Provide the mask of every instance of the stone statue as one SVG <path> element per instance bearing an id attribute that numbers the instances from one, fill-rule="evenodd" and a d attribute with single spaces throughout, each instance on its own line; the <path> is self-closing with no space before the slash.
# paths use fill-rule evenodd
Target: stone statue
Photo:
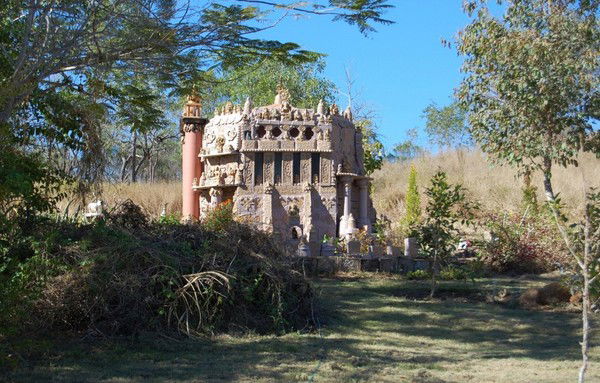
<path id="1" fill-rule="evenodd" d="M 244 102 L 243 114 L 246 116 L 250 116 L 252 108 L 252 103 L 250 97 L 247 97 L 245 103 Z"/>
<path id="2" fill-rule="evenodd" d="M 325 114 L 325 110 L 323 100 L 321 99 L 318 104 L 317 108 L 317 112 L 316 113 L 321 116 L 323 116 Z"/>
<path id="3" fill-rule="evenodd" d="M 339 115 L 339 109 L 337 105 L 338 104 L 333 103 L 331 107 L 331 115 Z"/>

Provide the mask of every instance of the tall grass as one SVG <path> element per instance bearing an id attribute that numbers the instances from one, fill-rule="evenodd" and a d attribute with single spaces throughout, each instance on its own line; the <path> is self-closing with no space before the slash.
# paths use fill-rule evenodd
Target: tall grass
<path id="1" fill-rule="evenodd" d="M 373 199 L 377 211 L 384 214 L 393 221 L 398 221 L 405 215 L 405 195 L 408 184 L 408 177 L 411 163 L 415 165 L 418 175 L 418 185 L 421 193 L 428 184 L 431 177 L 439 167 L 447 172 L 450 182 L 463 184 L 470 192 L 472 197 L 480 202 L 483 208 L 490 211 L 517 211 L 522 201 L 522 179 L 518 178 L 514 169 L 507 166 L 494 166 L 490 164 L 485 154 L 478 150 L 454 151 L 420 157 L 411 162 L 405 162 L 385 163 L 382 169 L 373 174 Z M 151 216 L 159 216 L 166 202 L 168 214 L 180 214 L 182 205 L 181 184 L 174 182 L 128 184 L 124 183 L 104 184 L 101 198 L 109 208 L 129 198 Z M 555 167 L 553 180 L 555 191 L 560 193 L 569 210 L 576 213 L 582 211 L 583 201 L 584 179 L 588 186 L 600 187 L 600 161 L 591 155 L 585 155 L 578 168 L 571 167 L 567 169 Z M 543 201 L 541 176 L 537 174 L 532 177 L 532 184 L 538 188 L 538 200 Z"/>
<path id="2" fill-rule="evenodd" d="M 182 191 L 180 182 L 161 182 L 157 183 L 121 183 L 103 184 L 102 193 L 100 197 L 109 209 L 128 199 L 132 200 L 135 204 L 141 207 L 145 213 L 152 217 L 158 217 L 161 213 L 166 203 L 166 214 L 180 215 L 182 206 Z"/>
<path id="3" fill-rule="evenodd" d="M 485 154 L 478 150 L 446 152 L 434 155 L 427 155 L 408 162 L 385 163 L 382 169 L 373 173 L 373 200 L 377 211 L 386 215 L 394 223 L 399 222 L 406 212 L 405 199 L 411 163 L 415 165 L 418 175 L 418 185 L 421 193 L 428 184 L 431 177 L 438 168 L 447 172 L 450 182 L 463 184 L 469 191 L 472 197 L 481 203 L 483 209 L 490 211 L 517 211 L 521 205 L 523 182 L 514 169 L 508 166 L 495 166 L 490 164 Z M 581 159 L 579 167 L 554 168 L 553 181 L 555 192 L 559 192 L 568 210 L 574 216 L 583 210 L 583 191 L 587 187 L 600 187 L 600 161 L 592 155 L 586 155 Z M 537 196 L 539 201 L 543 201 L 542 178 L 539 173 L 532 176 L 532 185 L 538 188 Z"/>

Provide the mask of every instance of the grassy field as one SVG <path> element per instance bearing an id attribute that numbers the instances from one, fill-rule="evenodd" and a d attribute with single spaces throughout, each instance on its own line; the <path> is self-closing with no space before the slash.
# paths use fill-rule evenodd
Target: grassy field
<path id="1" fill-rule="evenodd" d="M 515 291 L 546 282 L 542 279 L 485 279 L 476 283 L 444 282 L 439 290 L 443 299 L 427 301 L 414 298 L 425 294 L 426 283 L 403 280 L 399 278 L 347 278 L 316 281 L 322 303 L 316 317 L 321 321 L 321 333 L 293 334 L 278 337 L 250 335 L 239 337 L 221 335 L 205 340 L 180 340 L 143 336 L 134 340 L 74 341 L 56 340 L 35 344 L 36 352 L 23 358 L 22 366 L 3 378 L 9 381 L 66 382 L 348 382 L 560 382 L 575 381 L 580 357 L 578 343 L 579 314 L 566 311 L 528 311 L 485 302 L 484 297 L 504 288 Z M 588 381 L 600 381 L 600 369 L 592 363 Z M 593 360 L 600 356 L 600 348 L 594 347 L 591 354 Z"/>

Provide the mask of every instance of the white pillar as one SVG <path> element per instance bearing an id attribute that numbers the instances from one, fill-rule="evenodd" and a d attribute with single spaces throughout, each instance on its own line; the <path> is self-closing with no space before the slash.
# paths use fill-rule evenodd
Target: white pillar
<path id="1" fill-rule="evenodd" d="M 360 190 L 360 195 L 359 218 L 359 225 L 363 228 L 370 233 L 371 229 L 371 224 L 368 215 L 368 193 L 369 179 L 363 177 L 358 183 Z"/>
<path id="2" fill-rule="evenodd" d="M 351 215 L 351 201 L 352 185 L 353 177 L 345 177 L 341 179 L 344 185 L 344 205 L 343 209 L 344 213 L 341 219 L 339 231 L 340 237 L 344 237 L 353 232 L 354 227 L 353 220 L 350 219 Z"/>
<path id="3" fill-rule="evenodd" d="M 351 199 L 352 185 L 351 180 L 349 180 L 344 183 L 344 216 L 348 218 L 351 212 Z"/>

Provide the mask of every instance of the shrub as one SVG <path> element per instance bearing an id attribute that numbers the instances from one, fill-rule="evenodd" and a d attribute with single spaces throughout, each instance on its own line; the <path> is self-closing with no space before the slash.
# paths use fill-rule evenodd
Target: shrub
<path id="1" fill-rule="evenodd" d="M 140 210 L 127 203 L 104 220 L 89 224 L 46 222 L 47 232 L 40 232 L 38 241 L 44 244 L 41 260 L 52 260 L 52 267 L 32 265 L 36 257 L 30 257 L 32 267 L 23 270 L 23 276 L 13 273 L 14 313 L 19 315 L 19 331 L 34 329 L 45 331 L 88 332 L 109 335 L 127 335 L 149 330 L 162 331 L 177 329 L 189 335 L 229 331 L 251 330 L 260 333 L 278 333 L 311 325 L 312 288 L 304 277 L 292 268 L 291 262 L 269 235 L 232 221 L 225 226 L 165 224 L 142 219 Z M 20 301 L 18 297 L 29 297 L 30 304 Z M 54 231 L 52 243 L 43 242 Z M 227 220 L 215 220 L 223 224 Z"/>
<path id="2" fill-rule="evenodd" d="M 427 215 L 423 223 L 415 229 L 418 234 L 418 241 L 420 245 L 420 252 L 432 259 L 431 288 L 430 297 L 434 296 L 436 284 L 436 278 L 438 267 L 455 249 L 455 244 L 458 238 L 459 230 L 458 224 L 469 225 L 474 217 L 474 213 L 478 205 L 468 201 L 465 189 L 460 184 L 454 185 L 449 184 L 446 173 L 440 170 L 431 178 L 431 185 L 425 190 L 428 200 L 426 210 Z"/>
<path id="3" fill-rule="evenodd" d="M 532 273 L 540 273 L 566 267 L 572 262 L 567 255 L 562 242 L 553 222 L 549 218 L 542 215 L 530 216 L 522 216 L 515 214 L 507 214 L 503 217 L 496 214 L 487 214 L 483 219 L 491 235 L 491 239 L 480 244 L 480 258 L 489 269 L 495 272 Z"/>
<path id="4" fill-rule="evenodd" d="M 225 230 L 233 223 L 233 205 L 231 201 L 227 201 L 219 204 L 213 209 L 209 211 L 207 215 L 202 222 L 206 229 L 213 231 L 218 232 Z"/>
<path id="5" fill-rule="evenodd" d="M 408 272 L 406 275 L 407 279 L 412 280 L 425 280 L 431 278 L 431 273 L 425 270 L 414 270 L 416 271 Z"/>
<path id="6" fill-rule="evenodd" d="M 413 227 L 419 223 L 421 218 L 421 201 L 417 183 L 417 173 L 414 165 L 411 164 L 408 182 L 406 197 L 406 214 L 402 221 L 403 231 L 407 232 Z"/>
<path id="7" fill-rule="evenodd" d="M 440 272 L 439 276 L 441 280 L 468 280 L 471 276 L 469 272 L 463 268 L 458 267 L 454 266 L 450 266 L 443 268 Z"/>

